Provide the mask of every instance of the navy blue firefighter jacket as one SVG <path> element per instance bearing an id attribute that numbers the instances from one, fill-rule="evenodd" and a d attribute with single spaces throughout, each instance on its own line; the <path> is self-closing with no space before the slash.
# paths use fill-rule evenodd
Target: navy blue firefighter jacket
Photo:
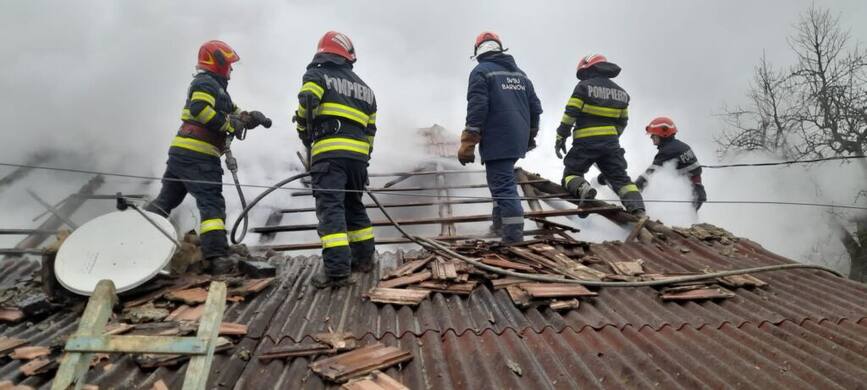
<path id="1" fill-rule="evenodd" d="M 480 153 L 482 162 L 500 159 L 514 159 L 523 158 L 527 151 L 530 128 L 538 128 L 539 120 L 542 108 L 531 81 L 522 70 L 518 68 L 512 56 L 500 53 L 489 53 L 478 57 L 479 64 L 470 72 L 467 100 L 466 130 L 481 132 Z"/>

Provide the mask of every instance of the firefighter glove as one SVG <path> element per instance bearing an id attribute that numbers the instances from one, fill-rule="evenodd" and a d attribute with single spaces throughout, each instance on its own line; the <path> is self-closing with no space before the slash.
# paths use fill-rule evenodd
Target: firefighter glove
<path id="1" fill-rule="evenodd" d="M 236 136 L 242 134 L 246 128 L 246 124 L 243 119 L 242 113 L 240 114 L 231 114 L 228 116 L 228 120 L 231 124 L 231 128 L 230 133 L 235 133 Z M 243 139 L 243 137 L 238 137 L 239 139 Z"/>
<path id="2" fill-rule="evenodd" d="M 537 145 L 535 139 L 538 133 L 539 128 L 531 128 L 530 131 L 529 139 L 528 144 L 528 151 L 535 149 Z"/>
<path id="3" fill-rule="evenodd" d="M 706 200 L 707 200 L 705 188 L 702 184 L 694 184 L 693 188 L 694 198 L 693 205 L 697 212 Z"/>
<path id="4" fill-rule="evenodd" d="M 558 158 L 562 159 L 564 155 L 568 154 L 567 153 L 566 146 L 566 138 L 559 135 L 558 134 L 555 143 L 555 153 Z"/>
<path id="5" fill-rule="evenodd" d="M 481 141 L 481 136 L 478 132 L 467 130 L 463 130 L 461 137 L 461 143 L 457 154 L 459 162 L 463 165 L 474 162 L 475 160 L 475 146 Z"/>

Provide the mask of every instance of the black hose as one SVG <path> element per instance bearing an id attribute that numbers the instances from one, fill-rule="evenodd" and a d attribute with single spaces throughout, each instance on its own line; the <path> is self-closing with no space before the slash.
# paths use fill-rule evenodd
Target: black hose
<path id="1" fill-rule="evenodd" d="M 304 173 L 298 174 L 285 179 L 275 184 L 258 195 L 253 201 L 246 205 L 241 213 L 234 223 L 230 235 L 232 243 L 237 244 L 241 242 L 247 234 L 246 221 L 249 211 L 264 198 L 274 191 L 289 183 L 302 178 L 310 176 L 309 171 Z M 243 232 L 240 237 L 236 237 L 237 230 L 243 219 L 245 227 Z M 244 199 L 242 195 L 242 203 L 243 205 Z"/>
<path id="2" fill-rule="evenodd" d="M 236 172 L 232 171 L 232 175 L 239 198 L 243 209 L 246 210 L 247 208 L 247 203 Z M 231 239 L 233 244 L 237 244 L 241 242 L 245 236 L 248 229 L 248 223 L 249 219 L 248 215 L 245 213 L 238 219 L 243 221 L 243 225 L 242 230 L 244 232 L 239 239 L 236 240 L 235 236 L 235 232 L 233 228 Z M 237 220 L 236 223 L 237 226 Z"/>

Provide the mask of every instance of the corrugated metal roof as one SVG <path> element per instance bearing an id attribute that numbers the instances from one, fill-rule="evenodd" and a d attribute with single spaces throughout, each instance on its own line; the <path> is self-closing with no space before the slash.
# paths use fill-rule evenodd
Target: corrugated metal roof
<path id="1" fill-rule="evenodd" d="M 248 302 L 230 304 L 224 320 L 249 324 L 249 331 L 232 352 L 217 356 L 211 375 L 212 385 L 229 388 L 322 388 L 320 379 L 306 369 L 307 359 L 262 363 L 254 356 L 274 346 L 302 341 L 321 331 L 350 331 L 364 343 L 378 341 L 411 349 L 415 358 L 401 370 L 391 369 L 386 372 L 412 388 L 460 388 L 693 387 L 856 388 L 867 381 L 867 287 L 815 270 L 790 270 L 757 275 L 770 286 L 757 289 L 736 289 L 737 297 L 721 301 L 663 303 L 653 288 L 607 288 L 575 310 L 559 313 L 546 309 L 518 309 L 504 292 L 480 287 L 468 297 L 448 296 L 437 293 L 416 308 L 379 305 L 361 300 L 361 295 L 376 283 L 378 275 L 368 275 L 352 288 L 314 290 L 308 282 L 322 264 L 318 257 L 293 257 L 281 264 L 278 282 Z M 592 253 L 604 260 L 643 259 L 648 272 L 666 273 L 729 269 L 789 262 L 744 239 L 730 247 L 687 238 L 670 240 L 667 245 L 606 243 L 592 245 Z M 141 370 L 128 355 L 114 360 L 110 369 L 92 368 L 88 382 L 116 389 L 147 386 L 159 379 L 178 387 L 183 369 Z M 77 317 L 69 312 L 58 312 L 36 324 L 0 325 L 0 335 L 23 338 L 41 346 L 75 331 Z M 37 263 L 11 259 L 0 266 L 0 286 L 7 286 L 39 269 Z M 10 361 L 0 366 L 0 378 L 45 387 L 49 378 L 32 377 L 25 380 L 16 372 L 20 362 Z M 381 254 L 382 268 L 397 265 L 403 252 Z M 519 377 L 505 363 L 511 360 L 522 369 Z M 247 361 L 244 351 L 251 352 L 254 357 Z"/>
<path id="2" fill-rule="evenodd" d="M 487 331 L 481 333 L 406 335 L 400 338 L 388 336 L 383 339 L 384 343 L 412 351 L 414 360 L 402 368 L 392 368 L 384 372 L 413 389 L 510 389 L 639 388 L 691 389 L 702 388 L 791 389 L 837 388 L 856 389 L 867 383 L 867 318 L 859 321 L 784 321 L 779 324 L 747 322 L 739 326 L 727 323 L 719 327 L 665 326 L 659 329 L 636 326 L 569 329 L 558 332 L 549 328 L 540 333 L 509 330 L 502 333 Z M 307 372 L 308 359 L 298 358 L 288 361 L 252 362 L 243 373 L 237 388 L 297 388 L 314 389 L 327 387 L 318 377 Z M 270 347 L 263 341 L 260 351 Z"/>

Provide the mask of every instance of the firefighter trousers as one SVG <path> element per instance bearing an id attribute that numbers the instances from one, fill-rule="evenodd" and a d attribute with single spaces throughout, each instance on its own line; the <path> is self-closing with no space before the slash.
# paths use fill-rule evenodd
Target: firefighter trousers
<path id="1" fill-rule="evenodd" d="M 494 231 L 499 233 L 503 242 L 511 243 L 523 241 L 523 231 L 524 219 L 523 210 L 517 189 L 517 185 L 514 170 L 516 159 L 499 159 L 485 161 L 487 184 L 494 199 L 492 213 Z"/>
<path id="2" fill-rule="evenodd" d="M 353 268 L 362 267 L 372 262 L 375 248 L 373 229 L 362 200 L 363 191 L 367 181 L 367 162 L 346 158 L 330 158 L 318 161 L 311 167 L 312 182 L 314 189 L 313 193 L 316 201 L 316 214 L 319 221 L 318 231 L 322 244 L 322 256 L 326 275 L 331 278 L 339 278 L 348 276 Z"/>
<path id="3" fill-rule="evenodd" d="M 201 157 L 190 155 L 170 152 L 162 182 L 162 188 L 157 198 L 144 208 L 167 218 L 172 210 L 181 204 L 188 193 L 194 197 L 199 211 L 201 220 L 199 232 L 203 257 L 208 259 L 227 255 L 228 247 L 225 225 L 225 202 L 222 192 L 221 184 L 223 173 L 219 158 L 205 155 Z"/>
<path id="4" fill-rule="evenodd" d="M 627 173 L 627 162 L 624 156 L 625 152 L 617 141 L 601 143 L 595 142 L 591 144 L 575 143 L 564 158 L 563 187 L 570 191 L 574 196 L 578 196 L 574 191 L 582 182 L 586 182 L 583 176 L 587 173 L 590 167 L 595 164 L 604 176 L 612 190 L 617 193 L 627 211 L 634 212 L 646 209 L 643 200 L 638 188 L 631 180 Z"/>

